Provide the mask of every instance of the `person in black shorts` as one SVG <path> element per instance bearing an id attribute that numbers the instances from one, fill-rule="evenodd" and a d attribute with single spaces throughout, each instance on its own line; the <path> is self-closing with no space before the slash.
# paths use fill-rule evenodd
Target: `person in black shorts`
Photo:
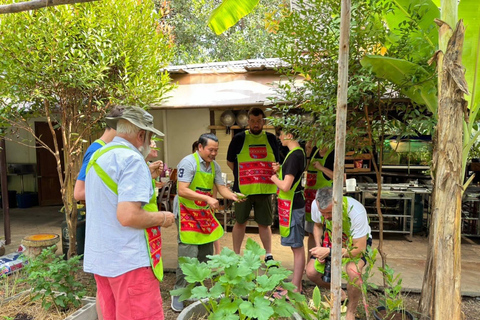
<path id="1" fill-rule="evenodd" d="M 305 154 L 294 134 L 283 129 L 280 134 L 280 140 L 283 146 L 287 146 L 289 150 L 282 165 L 278 163 L 274 164 L 273 168 L 276 174 L 271 177 L 271 179 L 279 189 L 278 196 L 278 209 L 281 245 L 290 247 L 293 253 L 294 259 L 294 264 L 292 282 L 297 287 L 296 291 L 302 292 L 302 278 L 305 266 L 304 236 L 305 212 L 304 190 L 301 182 L 303 173 L 306 167 L 306 159 Z M 279 289 L 275 297 L 284 296 L 288 291 Z"/>
<path id="2" fill-rule="evenodd" d="M 239 133 L 234 136 L 229 146 L 227 156 L 227 164 L 232 170 L 235 178 L 233 187 L 233 191 L 242 193 L 247 196 L 246 202 L 236 203 L 234 208 L 236 221 L 232 231 L 234 251 L 239 254 L 244 237 L 248 218 L 252 207 L 254 211 L 254 218 L 258 225 L 260 238 L 266 252 L 265 261 L 274 260 L 271 251 L 271 227 L 273 220 L 273 213 L 271 197 L 276 191 L 276 187 L 270 179 L 273 173 L 272 164 L 278 161 L 278 145 L 275 135 L 264 131 L 265 115 L 261 108 L 251 108 L 248 113 L 248 121 L 249 129 Z"/>

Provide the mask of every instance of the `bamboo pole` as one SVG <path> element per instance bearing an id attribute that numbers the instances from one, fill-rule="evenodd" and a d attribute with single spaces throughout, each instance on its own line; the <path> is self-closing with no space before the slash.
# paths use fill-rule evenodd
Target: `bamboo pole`
<path id="1" fill-rule="evenodd" d="M 335 155 L 334 169 L 333 198 L 332 238 L 333 242 L 332 255 L 332 277 L 331 288 L 333 303 L 330 316 L 330 319 L 337 320 L 341 320 L 341 288 L 342 262 L 341 258 L 342 240 L 342 210 L 345 149 L 347 106 L 349 45 L 350 30 L 351 8 L 351 0 L 341 0 L 341 7 L 340 38 L 338 66 L 338 80 L 336 122 Z"/>

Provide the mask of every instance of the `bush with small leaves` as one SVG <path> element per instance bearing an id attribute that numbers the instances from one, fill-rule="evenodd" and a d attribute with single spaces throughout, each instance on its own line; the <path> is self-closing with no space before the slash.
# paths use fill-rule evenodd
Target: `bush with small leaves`
<path id="1" fill-rule="evenodd" d="M 29 262 L 25 268 L 27 277 L 22 281 L 27 283 L 32 288 L 31 295 L 32 302 L 41 298 L 43 308 L 48 309 L 53 303 L 58 309 L 65 310 L 74 307 L 79 307 L 81 304 L 81 300 L 85 295 L 86 291 L 81 283 L 75 280 L 75 275 L 81 270 L 81 265 L 79 262 L 81 256 L 76 256 L 64 261 L 63 256 L 55 256 L 55 246 L 43 250 L 39 256 L 29 260 Z"/>

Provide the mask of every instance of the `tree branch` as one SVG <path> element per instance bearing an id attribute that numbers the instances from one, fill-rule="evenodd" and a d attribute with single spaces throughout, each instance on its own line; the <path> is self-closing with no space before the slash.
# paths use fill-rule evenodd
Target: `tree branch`
<path id="1" fill-rule="evenodd" d="M 81 3 L 88 2 L 99 1 L 97 0 L 32 0 L 28 1 L 10 4 L 4 5 L 0 5 L 0 14 L 16 13 L 19 12 L 39 9 L 42 8 L 56 6 L 60 5 Z"/>

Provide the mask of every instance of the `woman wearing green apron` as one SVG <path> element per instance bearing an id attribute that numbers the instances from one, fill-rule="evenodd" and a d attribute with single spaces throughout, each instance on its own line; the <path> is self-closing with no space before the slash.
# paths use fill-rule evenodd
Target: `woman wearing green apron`
<path id="1" fill-rule="evenodd" d="M 281 245 L 290 247 L 293 253 L 294 259 L 294 266 L 292 282 L 297 288 L 298 293 L 302 291 L 302 277 L 305 265 L 305 251 L 303 246 L 305 215 L 303 189 L 301 182 L 302 176 L 306 166 L 306 161 L 304 151 L 300 146 L 293 133 L 282 131 L 280 135 L 280 140 L 283 146 L 289 147 L 289 151 L 281 167 L 278 163 L 273 165 L 273 169 L 277 173 L 270 178 L 278 188 L 278 208 L 279 222 L 281 237 Z M 286 294 L 286 290 L 279 290 L 275 296 L 279 297 Z"/>

